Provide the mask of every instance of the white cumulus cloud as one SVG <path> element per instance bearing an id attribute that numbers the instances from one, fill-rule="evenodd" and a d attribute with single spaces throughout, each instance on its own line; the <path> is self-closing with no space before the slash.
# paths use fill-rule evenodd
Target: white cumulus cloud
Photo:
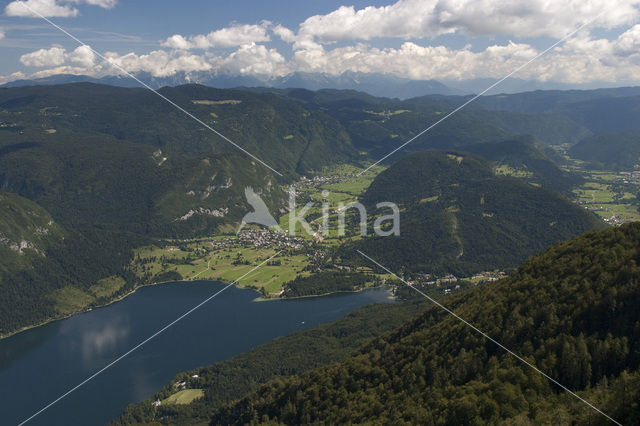
<path id="1" fill-rule="evenodd" d="M 57 66 L 63 64 L 65 60 L 65 49 L 61 47 L 53 47 L 49 49 L 41 49 L 21 56 L 20 61 L 23 65 L 33 67 L 44 67 Z"/>
<path id="2" fill-rule="evenodd" d="M 538 55 L 542 49 L 536 37 L 561 37 L 604 11 L 590 27 L 578 33 L 517 73 L 514 78 L 572 83 L 630 81 L 640 82 L 640 0 L 617 0 L 613 8 L 609 0 L 400 0 L 388 6 L 363 8 L 341 7 L 327 14 L 309 17 L 295 30 L 266 21 L 256 24 L 237 24 L 199 35 L 173 35 L 161 43 L 164 47 L 149 51 L 123 54 L 112 52 L 104 55 L 112 62 L 132 73 L 145 72 L 157 77 L 166 77 L 181 73 L 217 73 L 237 75 L 283 76 L 296 72 L 312 72 L 338 74 L 348 71 L 391 74 L 417 80 L 461 80 L 479 78 L 501 78 Z M 84 74 L 96 76 L 122 73 L 116 66 L 98 59 L 87 45 L 68 51 L 58 45 L 23 55 L 20 60 L 24 66 L 43 68 L 33 75 L 43 76 L 58 73 Z M 510 36 L 511 42 L 494 41 L 489 47 L 478 47 L 471 36 L 466 47 L 443 45 L 436 36 L 451 32 L 473 36 Z M 80 3 L 109 8 L 116 4 L 116 0 L 20 0 L 36 4 L 72 8 Z M 594 28 L 620 28 L 623 24 L 632 26 L 616 36 L 599 37 Z M 286 54 L 268 44 L 272 38 L 285 41 Z M 375 38 L 397 39 L 385 40 L 383 48 Z"/>
<path id="3" fill-rule="evenodd" d="M 75 17 L 79 15 L 79 10 L 73 5 L 81 4 L 85 4 L 97 6 L 107 9 L 111 9 L 116 5 L 118 0 L 18 0 L 10 2 L 5 8 L 5 13 L 7 16 L 28 17 L 39 17 L 39 15 L 46 17 Z"/>
<path id="4" fill-rule="evenodd" d="M 18 80 L 25 79 L 27 76 L 22 72 L 18 71 L 6 76 L 0 76 L 0 84 L 4 84 L 8 82 Z"/>
<path id="5" fill-rule="evenodd" d="M 70 62 L 85 67 L 90 67 L 94 65 L 95 59 L 95 55 L 89 46 L 81 46 L 67 54 L 65 48 L 55 46 L 48 49 L 40 49 L 36 51 L 22 55 L 19 60 L 23 65 L 33 67 L 53 67 L 62 65 L 66 62 Z"/>
<path id="6" fill-rule="evenodd" d="M 205 35 L 198 35 L 186 37 L 178 34 L 169 37 L 163 44 L 163 46 L 184 50 L 191 49 L 204 49 L 220 47 L 224 48 L 240 46 L 258 42 L 265 42 L 270 41 L 270 37 L 267 32 L 268 21 L 258 25 L 237 25 L 220 29 Z"/>
<path id="7" fill-rule="evenodd" d="M 283 56 L 275 49 L 269 49 L 263 45 L 252 44 L 242 46 L 222 60 L 217 63 L 217 69 L 222 72 L 229 74 L 253 75 L 282 76 L 288 74 L 290 71 Z"/>
<path id="8" fill-rule="evenodd" d="M 324 42 L 347 40 L 369 40 L 382 37 L 417 39 L 432 37 L 447 33 L 458 32 L 470 35 L 510 35 L 520 37 L 534 37 L 541 36 L 562 37 L 580 25 L 593 19 L 600 11 L 604 11 L 595 24 L 609 28 L 631 23 L 639 16 L 639 0 L 616 0 L 614 7 L 610 0 L 570 0 L 564 1 L 526 0 L 400 0 L 393 5 L 378 7 L 371 6 L 358 10 L 351 6 L 343 6 L 328 14 L 311 16 L 300 24 L 298 35 L 302 37 L 313 37 Z"/>
<path id="9" fill-rule="evenodd" d="M 96 56 L 89 46 L 84 45 L 77 48 L 70 53 L 65 56 L 67 60 L 76 64 L 80 66 L 87 67 L 93 66 L 95 62 Z"/>
<path id="10" fill-rule="evenodd" d="M 176 54 L 162 50 L 156 50 L 147 54 L 139 55 L 134 53 L 130 53 L 121 56 L 113 52 L 108 52 L 104 55 L 112 63 L 131 73 L 143 72 L 147 72 L 156 77 L 165 77 L 174 75 L 179 72 L 207 71 L 212 69 L 211 64 L 202 56 L 186 53 L 180 53 Z M 111 67 L 118 75 L 122 71 L 116 67 Z M 103 64 L 106 68 L 110 68 L 109 64 Z"/>

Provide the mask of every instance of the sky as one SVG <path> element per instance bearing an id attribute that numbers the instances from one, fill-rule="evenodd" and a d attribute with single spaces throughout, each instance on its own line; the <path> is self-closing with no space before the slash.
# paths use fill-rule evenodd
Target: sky
<path id="1" fill-rule="evenodd" d="M 280 77 L 296 72 L 339 74 L 344 72 L 385 73 L 416 80 L 460 81 L 490 78 L 497 79 L 523 66 L 513 77 L 530 81 L 581 84 L 640 84 L 640 0 L 410 0 L 388 1 L 280 0 L 154 1 L 130 0 L 21 0 L 0 2 L 0 83 L 18 79 L 44 77 L 57 74 L 77 74 L 98 77 L 123 73 L 122 68 L 132 73 L 145 72 L 157 77 L 169 77 L 178 73 L 206 73 L 232 75 L 251 75 L 263 78 Z M 43 15 L 82 41 L 81 45 L 32 12 Z M 585 24 L 582 29 L 539 58 L 532 60 L 552 45 Z"/>

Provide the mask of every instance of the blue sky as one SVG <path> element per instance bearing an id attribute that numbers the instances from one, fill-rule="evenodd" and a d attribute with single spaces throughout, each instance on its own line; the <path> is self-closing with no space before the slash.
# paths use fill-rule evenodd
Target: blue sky
<path id="1" fill-rule="evenodd" d="M 338 74 L 347 71 L 390 73 L 404 78 L 455 81 L 479 78 L 499 78 L 528 61 L 554 42 L 601 13 L 598 19 L 554 50 L 521 71 L 516 77 L 541 82 L 635 84 L 640 81 L 640 0 L 561 0 L 554 2 L 539 0 L 485 0 L 289 1 L 176 1 L 90 0 L 22 0 L 0 2 L 0 53 L 0 83 L 18 78 L 41 77 L 58 73 L 88 74 L 99 77 L 120 72 L 91 53 L 91 49 L 101 53 L 109 52 L 109 60 L 133 72 L 147 72 L 157 76 L 168 76 L 178 73 L 253 74 L 267 78 L 286 75 L 296 71 Z M 29 9 L 37 10 L 78 37 L 92 48 L 83 48 L 40 18 L 29 15 Z"/>

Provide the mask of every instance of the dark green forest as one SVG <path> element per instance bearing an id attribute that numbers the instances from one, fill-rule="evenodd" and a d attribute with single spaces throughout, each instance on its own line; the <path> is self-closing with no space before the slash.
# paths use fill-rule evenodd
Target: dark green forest
<path id="1" fill-rule="evenodd" d="M 551 159 L 544 153 L 544 145 L 538 140 L 529 136 L 504 141 L 491 143 L 483 143 L 475 144 L 465 147 L 466 151 L 479 155 L 493 162 L 498 166 L 505 165 L 532 174 L 521 179 L 526 182 L 559 192 L 566 195 L 571 193 L 572 189 L 583 182 L 583 178 L 577 174 L 564 171 Z"/>
<path id="2" fill-rule="evenodd" d="M 584 139 L 577 144 L 571 147 L 569 154 L 574 157 L 589 162 L 593 168 L 609 170 L 635 170 L 640 162 L 640 131 L 628 131 L 624 132 L 616 132 L 600 133 Z"/>
<path id="3" fill-rule="evenodd" d="M 502 421 L 511 424 L 609 424 L 608 420 L 461 322 L 434 306 L 393 333 L 376 339 L 347 360 L 289 378 L 276 378 L 249 395 L 220 409 L 212 418 L 211 424 L 368 424 L 494 424 Z M 445 298 L 442 303 L 462 317 L 598 407 L 622 424 L 638 424 L 640 420 L 640 322 L 637 309 L 640 304 L 640 224 L 634 223 L 617 228 L 590 232 L 559 244 L 526 262 L 509 278 Z"/>
<path id="4" fill-rule="evenodd" d="M 127 284 L 112 297 L 125 294 L 140 283 L 125 270 L 133 255 L 132 249 L 160 237 L 189 237 L 216 234 L 221 225 L 237 222 L 247 210 L 243 190 L 248 186 L 258 189 L 275 212 L 287 197 L 280 185 L 288 183 L 300 173 L 357 157 L 341 124 L 324 113 L 304 110 L 297 102 L 269 94 L 258 95 L 242 91 L 227 91 L 197 86 L 163 89 L 165 94 L 232 138 L 243 141 L 243 146 L 282 171 L 284 177 L 278 176 L 180 113 L 173 110 L 156 96 L 143 89 L 127 89 L 82 83 L 58 86 L 0 89 L 0 190 L 17 195 L 36 203 L 46 216 L 50 216 L 65 235 L 44 246 L 40 256 L 20 257 L 25 262 L 4 261 L 0 281 L 0 335 L 58 316 L 49 295 L 65 286 L 86 289 L 108 275 L 124 278 Z M 179 219 L 189 211 L 201 209 L 218 214 L 194 214 L 187 220 Z"/>
<path id="5" fill-rule="evenodd" d="M 341 245 L 333 256 L 341 263 L 353 266 L 369 266 L 356 250 L 362 251 L 375 259 L 384 260 L 386 266 L 396 271 L 425 272 L 440 274 L 453 273 L 460 276 L 466 276 L 481 271 L 516 267 L 530 256 L 538 253 L 553 244 L 591 229 L 605 227 L 595 215 L 577 206 L 555 191 L 533 186 L 514 177 L 494 175 L 491 163 L 480 157 L 468 153 L 453 151 L 427 151 L 407 156 L 377 176 L 361 200 L 370 207 L 379 202 L 391 200 L 404 209 L 399 236 L 371 237 Z"/>
<path id="6" fill-rule="evenodd" d="M 127 270 L 136 248 L 164 238 L 180 239 L 215 235 L 236 224 L 248 210 L 243 188 L 254 187 L 273 212 L 284 212 L 287 185 L 304 176 L 318 175 L 323 167 L 345 163 L 366 166 L 432 124 L 469 98 L 453 96 L 429 96 L 405 100 L 379 98 L 355 91 L 284 89 L 217 89 L 196 85 L 163 88 L 159 91 L 281 172 L 280 177 L 147 91 L 80 83 L 67 85 L 0 88 L 0 336 L 62 315 L 53 295 L 66 288 L 87 290 L 108 276 L 126 283 L 112 295 L 98 297 L 86 308 L 104 304 L 144 283 Z M 608 89 L 592 91 L 553 91 L 485 97 L 441 124 L 384 163 L 390 168 L 378 175 L 360 200 L 375 212 L 376 202 L 393 201 L 402 208 L 401 236 L 356 238 L 330 250 L 321 272 L 286 283 L 284 298 L 360 289 L 376 280 L 356 268 L 373 266 L 355 250 L 361 250 L 403 276 L 425 273 L 467 276 L 483 270 L 518 270 L 508 279 L 480 286 L 467 282 L 444 303 L 624 424 L 639 424 L 640 374 L 638 269 L 640 224 L 593 232 L 559 243 L 605 224 L 566 197 L 583 179 L 559 167 L 564 151 L 596 168 L 626 170 L 636 167 L 639 98 L 637 90 Z M 410 302 L 365 308 L 333 324 L 273 341 L 234 359 L 181 374 L 176 378 L 204 391 L 204 397 L 189 405 L 152 407 L 151 400 L 129 406 L 117 424 L 158 421 L 165 424 L 248 423 L 310 423 L 475 424 L 604 423 L 603 418 L 438 309 L 421 304 Z M 496 172 L 503 165 L 521 172 L 522 177 L 503 176 Z M 153 396 L 162 400 L 174 391 L 173 382 Z M 179 280 L 177 271 L 157 278 Z"/>
<path id="7" fill-rule="evenodd" d="M 175 392 L 173 384 L 168 385 L 150 398 L 138 404 L 131 404 L 125 411 L 122 416 L 112 422 L 112 426 L 147 423 L 155 420 L 164 424 L 180 424 L 185 425 L 206 423 L 216 409 L 257 389 L 262 384 L 275 377 L 284 377 L 301 373 L 320 366 L 327 365 L 346 358 L 356 352 L 362 346 L 382 334 L 390 332 L 425 309 L 424 301 L 410 303 L 376 304 L 361 308 L 334 322 L 309 330 L 276 339 L 229 360 L 182 373 L 173 382 L 187 380 L 190 387 L 196 387 L 204 390 L 204 398 L 195 401 L 188 405 L 163 405 L 154 408 L 151 403 L 157 399 L 163 399 Z M 197 381 L 190 378 L 195 374 L 199 375 Z"/>
<path id="8" fill-rule="evenodd" d="M 85 289 L 104 277 L 115 276 L 127 280 L 116 297 L 139 285 L 125 270 L 134 248 L 156 238 L 185 238 L 217 234 L 223 226 L 236 223 L 248 209 L 242 191 L 247 185 L 259 191 L 271 210 L 278 211 L 287 203 L 283 187 L 304 175 L 312 175 L 327 165 L 349 163 L 363 165 L 388 152 L 390 147 L 412 137 L 465 99 L 454 96 L 429 96 L 405 100 L 380 98 L 349 90 L 255 89 L 218 89 L 197 85 L 162 88 L 162 93 L 284 174 L 278 176 L 144 89 L 132 89 L 87 83 L 0 88 L 0 191 L 16 194 L 37 204 L 54 222 L 65 237 L 49 241 L 41 256 L 22 256 L 19 262 L 5 261 L 0 282 L 0 335 L 56 316 L 49 295 L 66 285 Z M 368 238 L 360 247 L 374 254 L 384 251 L 394 268 L 417 260 L 415 268 L 462 273 L 496 267 L 512 267 L 551 244 L 595 226 L 557 195 L 526 186 L 525 182 L 566 193 L 580 181 L 559 169 L 542 153 L 546 145 L 580 140 L 595 132 L 608 131 L 629 114 L 616 115 L 603 109 L 635 108 L 638 99 L 614 90 L 577 92 L 540 92 L 487 98 L 438 126 L 388 161 L 395 162 L 412 151 L 428 149 L 468 149 L 494 162 L 525 168 L 534 175 L 519 181 L 487 177 L 476 184 L 441 189 L 438 201 L 419 202 L 436 194 L 408 202 L 402 237 L 380 241 Z M 350 244 L 335 257 L 345 264 L 357 264 Z M 445 177 L 468 183 L 480 175 L 459 176 L 445 172 Z M 484 194 L 486 208 L 479 207 L 475 192 Z M 381 175 L 376 192 L 386 178 Z M 609 149 L 606 155 L 622 155 Z M 392 193 L 385 201 L 396 201 Z"/>
<path id="9" fill-rule="evenodd" d="M 299 277 L 285 284 L 283 287 L 285 297 L 295 297 L 321 295 L 332 293 L 354 291 L 362 290 L 367 282 L 371 282 L 375 280 L 374 276 L 369 276 L 365 274 L 340 271 L 324 271 L 305 277 Z"/>

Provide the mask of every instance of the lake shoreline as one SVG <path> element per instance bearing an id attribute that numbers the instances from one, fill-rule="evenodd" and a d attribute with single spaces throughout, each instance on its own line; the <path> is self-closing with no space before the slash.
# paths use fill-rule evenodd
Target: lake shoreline
<path id="1" fill-rule="evenodd" d="M 104 308 L 121 301 L 134 294 L 141 288 L 149 287 L 173 283 L 190 283 L 196 281 L 215 282 L 219 282 L 223 284 L 230 284 L 223 281 L 203 279 L 201 280 L 169 281 L 158 282 L 140 285 L 126 293 L 115 298 L 103 304 L 85 308 L 74 312 L 50 318 L 42 322 L 36 324 L 25 326 L 12 332 L 0 335 L 0 340 L 3 340 L 26 331 L 46 325 L 50 323 L 67 319 L 74 316 L 89 312 L 95 309 Z M 354 291 L 343 290 L 314 295 L 287 297 L 264 298 L 260 296 L 253 300 L 256 302 L 265 302 L 281 300 L 293 300 L 331 296 L 337 294 L 352 294 L 371 289 L 376 289 L 384 287 L 382 284 L 381 286 L 367 287 Z M 256 292 L 258 291 L 250 286 L 243 286 L 235 285 L 235 288 L 249 290 Z"/>
<path id="2" fill-rule="evenodd" d="M 74 385 L 80 383 L 124 354 L 128 354 L 122 362 L 69 398 L 47 411 L 47 418 L 38 424 L 104 424 L 120 415 L 130 403 L 147 399 L 169 383 L 181 372 L 229 359 L 277 338 L 334 321 L 363 306 L 375 303 L 392 303 L 385 288 L 331 297 L 320 297 L 277 303 L 253 303 L 258 294 L 246 288 L 231 287 L 219 281 L 195 280 L 156 285 L 135 293 L 124 302 L 68 318 L 64 321 L 27 331 L 0 343 L 0 389 L 6 406 L 3 412 L 4 423 L 17 424 L 30 414 L 38 411 L 46 402 L 54 400 Z M 210 303 L 202 303 L 225 287 L 225 294 Z M 132 288 L 122 289 L 122 296 L 129 293 Z M 185 318 L 177 324 L 176 318 Z"/>
<path id="3" fill-rule="evenodd" d="M 102 304 L 84 308 L 73 312 L 50 318 L 42 322 L 36 324 L 25 326 L 12 332 L 0 335 L 0 340 L 2 340 L 31 329 L 43 326 L 47 324 L 59 321 L 97 309 L 104 308 L 121 301 L 134 294 L 141 288 L 149 287 L 173 283 L 187 283 L 194 282 L 190 280 L 188 281 L 169 281 L 157 282 L 146 284 L 142 284 L 123 294 L 115 297 L 107 302 Z M 199 281 L 220 282 L 224 284 L 229 284 L 218 280 L 196 280 Z"/>
<path id="4" fill-rule="evenodd" d="M 265 298 L 261 297 L 255 300 L 262 302 L 266 302 L 274 300 L 295 300 L 311 298 L 323 297 L 340 294 L 352 294 L 359 293 L 364 291 L 390 287 L 386 285 L 380 285 L 378 286 L 374 286 L 366 287 L 356 290 L 338 290 L 320 294 L 300 296 L 283 297 L 271 298 Z M 393 298 L 393 296 L 390 297 Z"/>

